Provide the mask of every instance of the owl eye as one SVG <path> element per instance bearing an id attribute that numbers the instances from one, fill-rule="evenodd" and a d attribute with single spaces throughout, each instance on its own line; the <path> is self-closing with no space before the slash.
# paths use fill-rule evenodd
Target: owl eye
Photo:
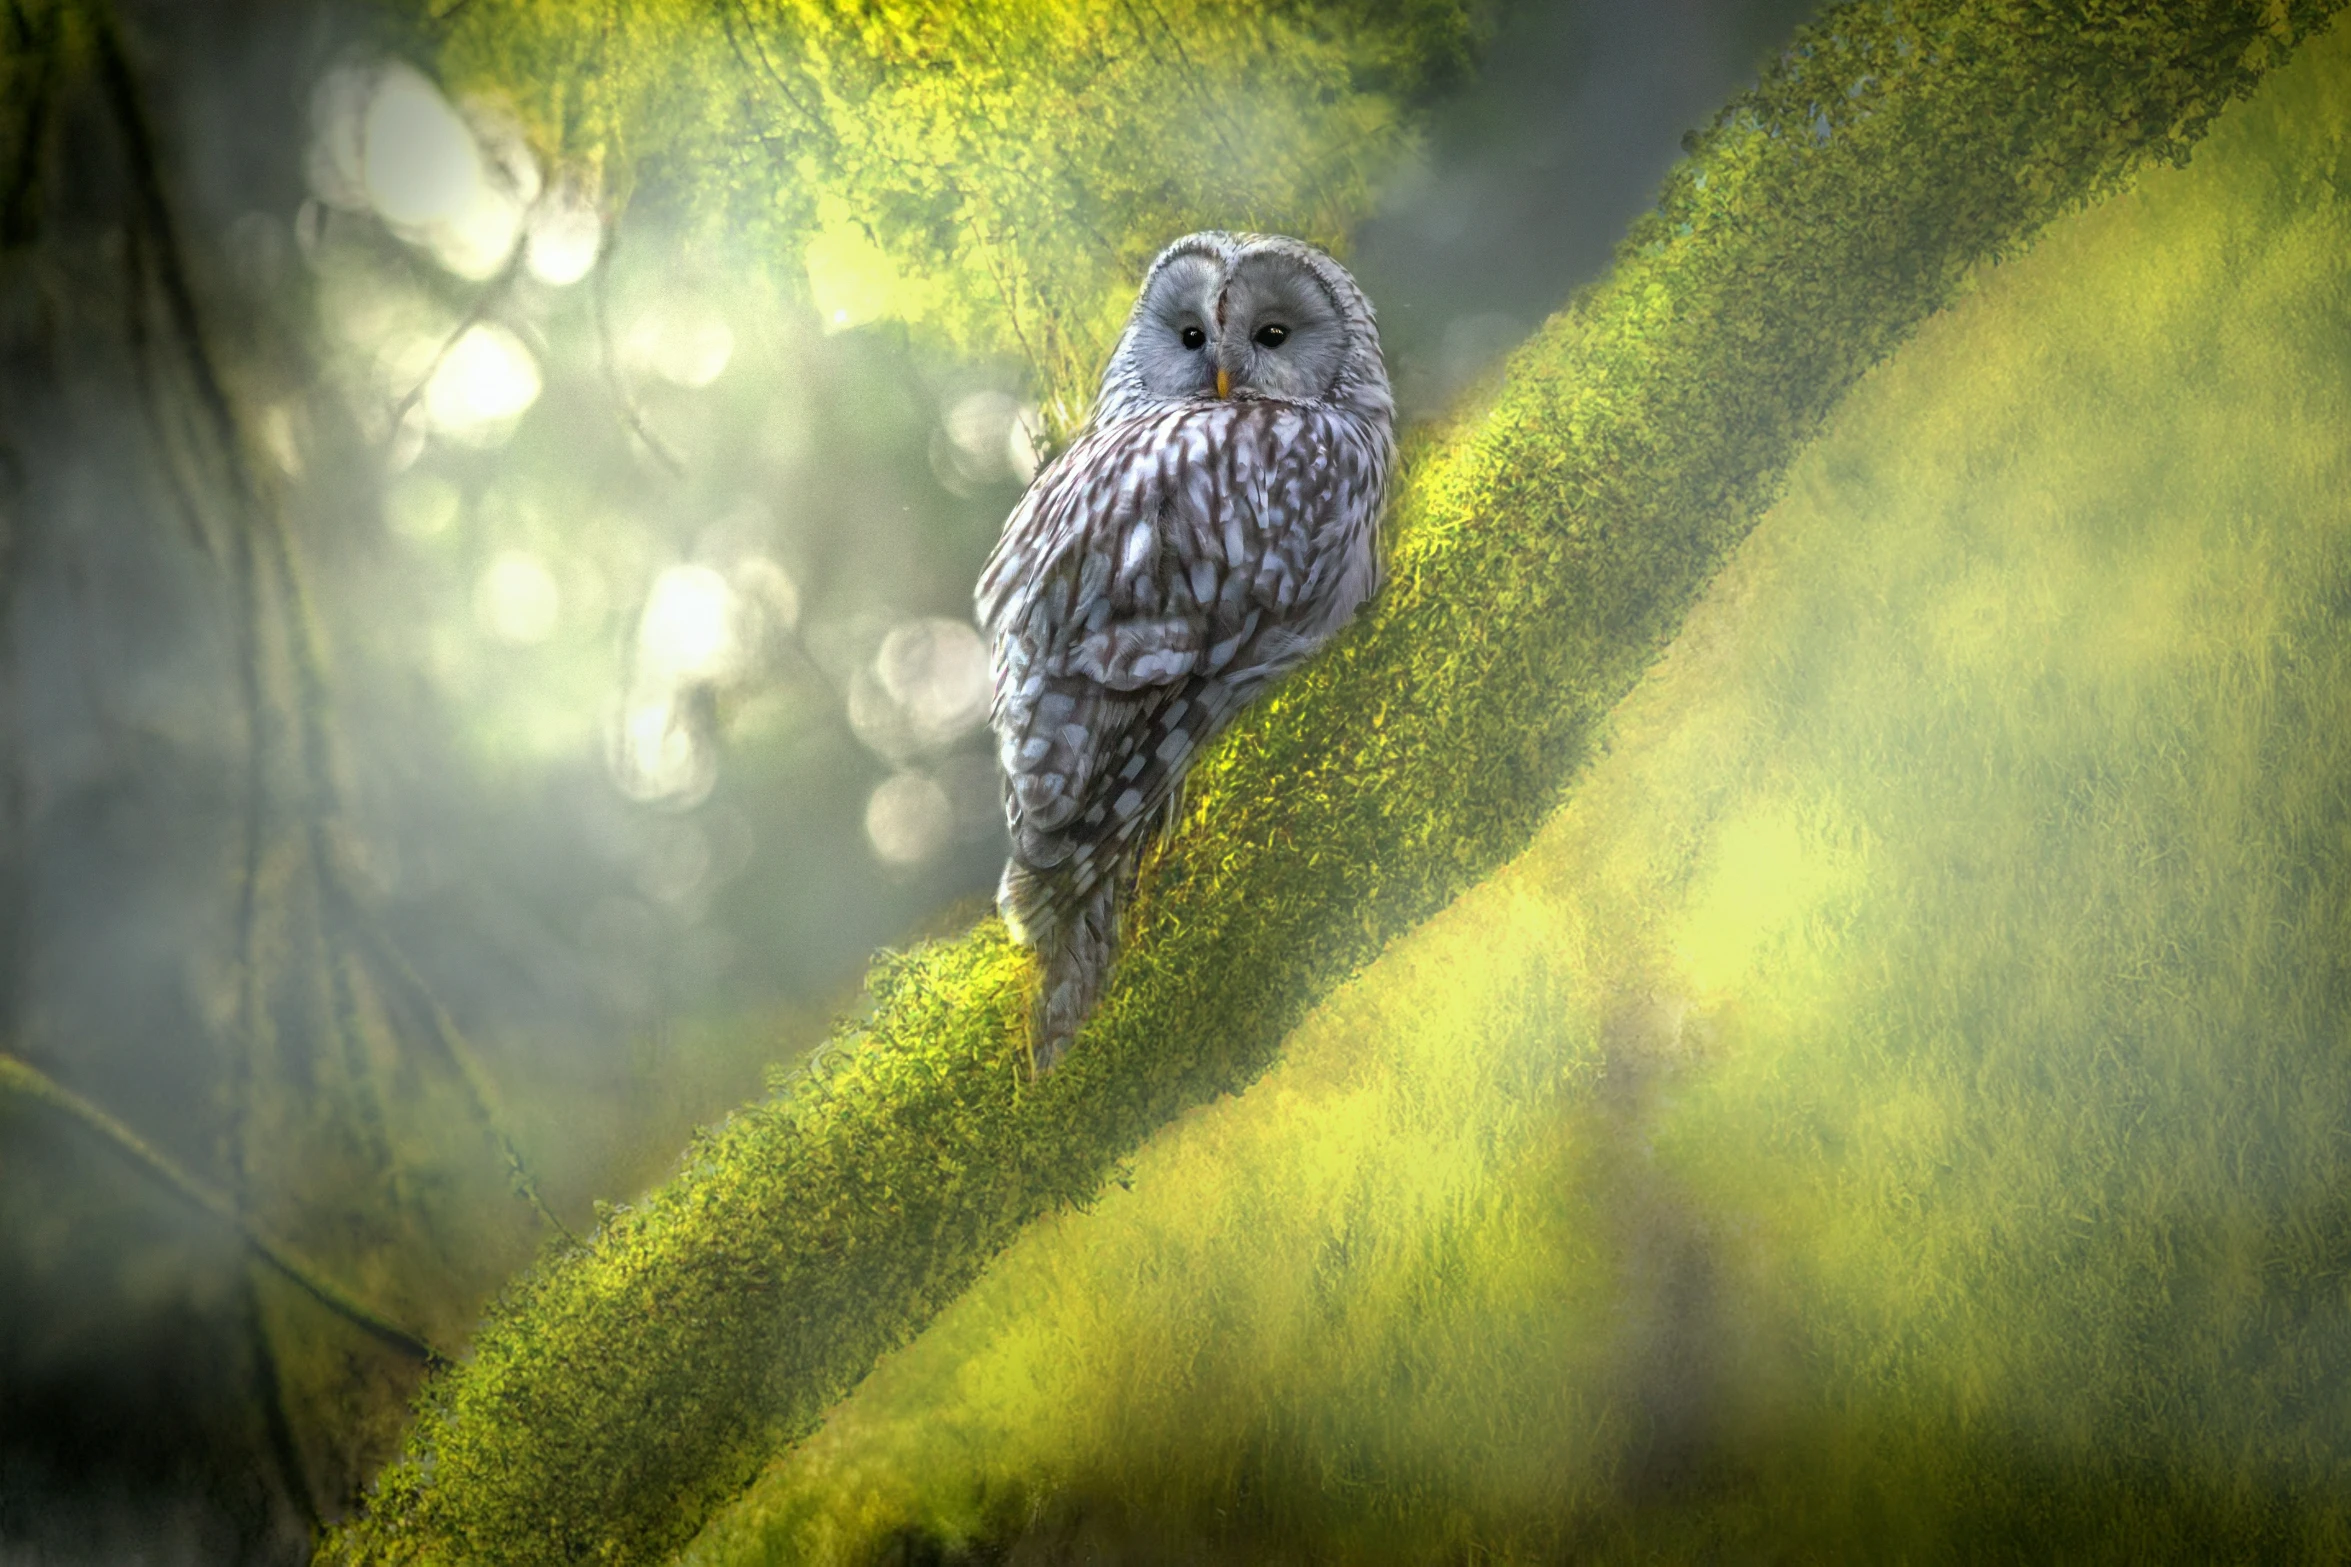
<path id="1" fill-rule="evenodd" d="M 1284 342 L 1289 334 L 1289 328 L 1283 324 L 1270 323 L 1259 328 L 1253 336 L 1253 341 L 1266 348 L 1276 348 Z"/>
<path id="2" fill-rule="evenodd" d="M 1185 349 L 1195 351 L 1203 347 L 1206 341 L 1206 335 L 1203 329 L 1196 325 L 1183 328 L 1180 334 L 1180 341 Z"/>

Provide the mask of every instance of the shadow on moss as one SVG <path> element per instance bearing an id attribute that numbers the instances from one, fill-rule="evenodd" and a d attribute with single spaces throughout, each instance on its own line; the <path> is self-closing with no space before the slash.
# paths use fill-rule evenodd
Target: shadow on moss
<path id="1" fill-rule="evenodd" d="M 1756 1478 L 1711 1458 L 1642 1502 L 1616 1510 L 1569 1547 L 1571 1560 L 1594 1564 L 1714 1560 L 2151 1562 L 2156 1561 L 2332 1561 L 2351 1532 L 2351 1494 L 2282 1484 L 2248 1491 L 2235 1478 L 2062 1462 L 1952 1434 L 1934 1473 L 1876 1474 L 1847 1514 L 1816 1521 L 1809 1539 L 1788 1517 L 1755 1512 Z M 920 1531 L 901 1531 L 864 1559 L 870 1567 L 1195 1567 L 1291 1559 L 1301 1548 L 1283 1502 L 1282 1481 L 1260 1476 L 1237 1493 L 1216 1527 L 1137 1512 L 1113 1489 L 1058 1494 L 1031 1520 L 986 1541 L 948 1541 Z M 1837 1428 L 1823 1444 L 1801 1429 L 1778 1433 L 1788 1467 L 1829 1466 L 1850 1449 L 1850 1430 Z M 1522 1559 L 1553 1560 L 1546 1550 Z"/>

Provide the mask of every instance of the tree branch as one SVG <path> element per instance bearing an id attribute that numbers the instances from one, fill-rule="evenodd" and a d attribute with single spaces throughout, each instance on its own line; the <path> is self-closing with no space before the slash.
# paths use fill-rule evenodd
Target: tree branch
<path id="1" fill-rule="evenodd" d="M 328 1279 L 286 1247 L 260 1232 L 229 1198 L 192 1176 L 113 1116 L 11 1053 L 0 1052 L 0 1092 L 26 1099 L 61 1114 L 177 1198 L 234 1231 L 253 1257 L 335 1314 L 410 1359 L 437 1368 L 452 1362 L 423 1338 L 395 1324 Z"/>

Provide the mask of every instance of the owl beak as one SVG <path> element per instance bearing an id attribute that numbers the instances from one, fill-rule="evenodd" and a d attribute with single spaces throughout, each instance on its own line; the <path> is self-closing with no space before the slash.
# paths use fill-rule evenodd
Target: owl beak
<path id="1" fill-rule="evenodd" d="M 1229 398 L 1230 390 L 1230 383 L 1229 372 L 1221 365 L 1216 372 L 1216 395 L 1221 400 Z"/>

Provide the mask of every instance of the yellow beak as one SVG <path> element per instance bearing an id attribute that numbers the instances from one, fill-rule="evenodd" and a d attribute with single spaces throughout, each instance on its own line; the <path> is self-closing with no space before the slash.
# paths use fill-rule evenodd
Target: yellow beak
<path id="1" fill-rule="evenodd" d="M 1228 398 L 1230 389 L 1228 373 L 1223 367 L 1219 367 L 1216 373 L 1216 395 L 1220 400 Z"/>

